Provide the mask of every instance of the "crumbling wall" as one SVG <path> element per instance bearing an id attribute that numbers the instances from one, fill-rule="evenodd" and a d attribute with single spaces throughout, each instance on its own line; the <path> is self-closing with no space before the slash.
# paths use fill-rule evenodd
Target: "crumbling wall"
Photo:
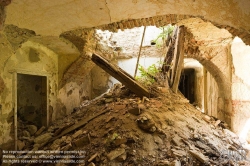
<path id="1" fill-rule="evenodd" d="M 10 44 L 7 39 L 6 35 L 1 31 L 0 32 L 0 43 L 2 43 L 0 46 L 0 71 L 1 69 L 0 76 L 0 95 L 1 93 L 0 100 L 0 142 L 1 148 L 6 148 L 11 147 L 13 142 L 10 141 L 13 139 L 13 114 L 12 109 L 13 111 L 12 98 L 12 87 L 8 84 L 12 82 L 12 78 L 10 74 L 7 73 L 7 70 L 5 73 L 6 62 L 14 53 Z"/>
<path id="2" fill-rule="evenodd" d="M 233 69 L 232 88 L 232 94 L 233 112 L 232 116 L 233 120 L 233 128 L 236 133 L 241 137 L 248 140 L 249 143 L 250 141 L 250 79 L 249 74 L 250 68 L 249 64 L 250 60 L 250 46 L 246 46 L 239 38 L 235 38 L 233 41 L 231 49 L 232 54 L 233 58 L 233 66 L 232 71 Z"/>
<path id="3" fill-rule="evenodd" d="M 113 32 L 97 30 L 97 34 L 101 37 L 100 38 L 101 41 L 106 43 L 109 47 L 113 48 L 113 52 L 115 53 L 114 58 L 119 59 L 125 59 L 135 57 L 137 57 L 139 52 L 140 47 L 144 29 L 143 25 L 142 27 L 138 27 L 129 29 L 125 29 L 124 31 L 118 30 L 117 32 Z M 151 41 L 156 39 L 162 32 L 162 30 L 154 26 L 147 26 L 145 32 L 141 50 L 141 57 L 158 57 L 163 55 L 162 43 L 162 39 L 161 36 L 157 42 L 160 45 L 151 45 Z"/>
<path id="4" fill-rule="evenodd" d="M 230 50 L 230 43 L 232 40 L 232 35 L 227 31 L 223 29 L 219 29 L 214 26 L 210 23 L 206 22 L 196 18 L 184 20 L 177 24 L 183 25 L 187 27 L 187 32 L 185 37 L 187 42 L 185 45 L 185 51 L 188 57 L 193 58 L 199 61 L 213 77 L 216 81 L 218 86 L 217 111 L 217 118 L 221 119 L 231 125 L 232 106 L 231 97 L 232 99 L 231 92 L 231 68 L 232 60 Z"/>
<path id="5" fill-rule="evenodd" d="M 63 73 L 68 69 L 70 64 L 79 56 L 79 51 L 75 51 L 75 47 L 70 42 L 65 40 L 63 41 L 56 37 L 47 37 L 35 36 L 35 32 L 25 29 L 21 29 L 12 25 L 6 25 L 4 31 L 0 31 L 1 50 L 0 55 L 0 90 L 1 94 L 0 101 L 0 137 L 1 135 L 0 143 L 2 147 L 6 149 L 13 148 L 14 132 L 14 112 L 18 111 L 17 104 L 21 105 L 24 110 L 22 115 L 28 118 L 27 110 L 26 108 L 28 101 L 30 107 L 34 101 L 20 100 L 17 99 L 17 93 L 26 93 L 25 89 L 21 90 L 20 83 L 17 78 L 18 74 L 42 76 L 46 79 L 45 87 L 46 94 L 43 94 L 47 101 L 46 105 L 43 109 L 43 113 L 48 114 L 48 119 L 43 120 L 42 124 L 38 124 L 38 127 L 49 124 L 54 120 L 62 116 L 61 112 L 64 110 L 59 107 L 61 101 L 58 98 L 59 83 L 62 78 Z M 75 96 L 73 96 L 73 100 L 70 96 L 68 101 L 77 101 L 72 103 L 72 105 L 68 106 L 66 100 L 63 101 L 63 108 L 71 108 L 68 110 L 72 110 L 73 106 L 79 106 L 80 102 L 76 100 Z M 78 93 L 84 95 L 84 91 L 79 92 L 79 89 L 84 89 L 86 87 L 92 87 L 89 85 L 82 84 L 77 86 Z M 60 93 L 63 98 L 67 97 L 71 94 L 67 92 L 64 94 Z M 28 86 L 28 83 L 23 80 L 21 80 L 22 85 Z M 34 92 L 31 88 L 28 92 Z M 78 94 L 77 99 L 80 99 Z M 79 87 L 83 85 L 83 88 Z M 18 92 L 18 86 L 20 90 Z M 38 86 L 35 87 L 37 90 Z"/>
<path id="6" fill-rule="evenodd" d="M 57 56 L 51 51 L 38 44 L 31 42 L 26 42 L 14 53 L 5 61 L 5 65 L 3 69 L 3 72 L 5 76 L 5 83 L 7 87 L 8 94 L 1 94 L 2 98 L 4 98 L 3 103 L 9 103 L 9 107 L 5 108 L 6 114 L 10 114 L 9 123 L 12 127 L 10 128 L 5 128 L 9 131 L 5 134 L 5 138 L 8 135 L 13 138 L 8 140 L 2 140 L 6 142 L 9 141 L 13 141 L 14 137 L 13 133 L 14 127 L 14 112 L 19 111 L 17 107 L 17 85 L 18 83 L 17 78 L 17 74 L 25 74 L 43 76 L 47 77 L 48 81 L 48 97 L 47 95 L 48 106 L 51 107 L 51 112 L 47 112 L 49 115 L 51 121 L 52 119 L 52 113 L 56 110 L 55 106 L 57 91 L 57 86 L 58 82 L 57 77 L 58 77 Z M 45 112 L 49 108 L 45 108 Z M 27 109 L 23 111 L 28 111 Z M 2 118 L 9 119 L 4 117 Z M 25 93 L 25 91 L 22 92 Z"/>
<path id="7" fill-rule="evenodd" d="M 57 2 L 51 1 L 37 5 L 36 1 L 29 2 L 28 5 L 22 1 L 17 1 L 9 6 L 7 12 L 8 16 L 6 20 L 8 24 L 13 24 L 17 23 L 22 27 L 35 30 L 38 34 L 58 36 L 61 32 L 63 32 L 81 27 L 94 27 L 101 26 L 105 29 L 124 29 L 144 25 L 152 25 L 161 26 L 164 24 L 175 23 L 184 18 L 189 17 L 200 17 L 207 21 L 210 21 L 221 27 L 233 28 L 234 35 L 242 34 L 249 44 L 249 35 L 250 23 L 249 10 L 250 2 L 246 0 L 237 1 L 233 0 L 223 1 L 216 1 L 204 0 L 206 1 L 193 0 L 183 2 L 171 0 L 153 0 L 143 1 L 133 0 L 131 1 L 123 0 L 118 3 L 115 1 L 106 1 L 92 0 L 80 1 L 62 0 L 59 5 Z M 68 9 L 76 9 L 74 10 L 66 10 Z M 30 23 L 35 21 L 35 24 Z"/>

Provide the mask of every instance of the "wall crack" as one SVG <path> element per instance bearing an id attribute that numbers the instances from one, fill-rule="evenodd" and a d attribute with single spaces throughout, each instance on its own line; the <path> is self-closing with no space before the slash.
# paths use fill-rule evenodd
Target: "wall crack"
<path id="1" fill-rule="evenodd" d="M 108 11 L 108 12 L 110 23 L 112 22 L 111 19 L 112 21 L 111 17 L 111 14 L 109 13 L 111 13 L 109 8 L 108 5 L 107 0 L 105 0 L 105 5 Z"/>

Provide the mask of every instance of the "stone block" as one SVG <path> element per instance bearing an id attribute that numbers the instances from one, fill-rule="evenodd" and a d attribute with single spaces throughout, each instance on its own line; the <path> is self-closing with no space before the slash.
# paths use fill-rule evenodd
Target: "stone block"
<path id="1" fill-rule="evenodd" d="M 202 163 L 205 164 L 207 164 L 209 160 L 210 159 L 202 154 L 202 153 L 195 150 L 189 150 L 189 153 Z"/>
<path id="2" fill-rule="evenodd" d="M 84 136 L 73 142 L 73 145 L 76 147 L 82 147 L 89 144 L 90 143 L 90 139 L 89 135 L 85 135 L 87 136 Z"/>
<path id="3" fill-rule="evenodd" d="M 44 143 L 48 141 L 52 138 L 52 134 L 50 133 L 46 133 L 44 134 L 39 136 L 34 139 L 34 142 L 38 144 L 40 144 Z"/>
<path id="4" fill-rule="evenodd" d="M 43 126 L 35 133 L 35 136 L 37 136 L 41 134 L 46 128 L 47 127 Z"/>
<path id="5" fill-rule="evenodd" d="M 124 144 L 128 141 L 127 140 L 126 138 L 117 138 L 119 139 L 115 139 L 114 142 L 115 145 L 118 146 L 122 144 Z"/>
<path id="6" fill-rule="evenodd" d="M 29 132 L 26 130 L 23 131 L 23 136 L 26 137 L 30 137 L 31 136 Z"/>
<path id="7" fill-rule="evenodd" d="M 140 115 L 140 110 L 137 106 L 136 108 L 132 108 L 127 111 L 130 113 L 136 115 Z"/>
<path id="8" fill-rule="evenodd" d="M 17 146 L 18 150 L 22 150 L 25 145 L 25 143 L 19 140 L 17 140 Z"/>
<path id="9" fill-rule="evenodd" d="M 37 131 L 37 127 L 34 125 L 27 125 L 28 130 L 31 135 L 34 135 Z"/>
<path id="10" fill-rule="evenodd" d="M 123 148 L 118 148 L 110 152 L 107 156 L 110 161 L 113 160 L 124 153 L 125 153 L 125 149 Z"/>
<path id="11" fill-rule="evenodd" d="M 121 162 L 126 160 L 127 156 L 126 152 L 125 154 L 124 152 L 123 154 L 117 157 L 117 161 L 120 161 Z"/>

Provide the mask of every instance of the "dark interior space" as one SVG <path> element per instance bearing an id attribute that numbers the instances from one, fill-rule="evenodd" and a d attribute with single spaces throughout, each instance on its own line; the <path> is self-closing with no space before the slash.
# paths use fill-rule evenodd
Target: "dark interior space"
<path id="1" fill-rule="evenodd" d="M 46 112 L 47 112 L 46 108 L 47 104 L 47 78 L 44 76 L 39 76 L 23 74 L 17 74 L 17 110 L 18 118 L 23 121 L 27 122 L 28 124 L 32 124 L 37 126 L 38 127 L 45 126 L 46 124 L 47 118 Z"/>
<path id="2" fill-rule="evenodd" d="M 195 101 L 194 93 L 195 89 L 194 82 L 195 84 L 195 70 L 193 69 L 184 69 L 182 72 L 182 73 L 179 85 L 179 89 L 184 96 L 189 100 L 192 105 Z"/>

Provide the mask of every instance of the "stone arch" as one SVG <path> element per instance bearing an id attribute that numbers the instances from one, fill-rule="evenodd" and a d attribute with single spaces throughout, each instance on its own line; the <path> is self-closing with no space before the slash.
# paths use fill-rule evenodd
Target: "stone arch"
<path id="1" fill-rule="evenodd" d="M 217 65 L 210 60 L 204 57 L 200 51 L 198 47 L 194 48 L 190 48 L 190 47 L 185 50 L 185 53 L 188 58 L 192 58 L 195 59 L 200 62 L 213 77 L 215 80 L 218 86 L 218 99 L 217 112 L 218 118 L 224 121 L 229 125 L 231 125 L 231 113 L 232 109 L 231 98 L 231 81 L 230 81 L 228 76 L 225 76 L 225 75 Z"/>

